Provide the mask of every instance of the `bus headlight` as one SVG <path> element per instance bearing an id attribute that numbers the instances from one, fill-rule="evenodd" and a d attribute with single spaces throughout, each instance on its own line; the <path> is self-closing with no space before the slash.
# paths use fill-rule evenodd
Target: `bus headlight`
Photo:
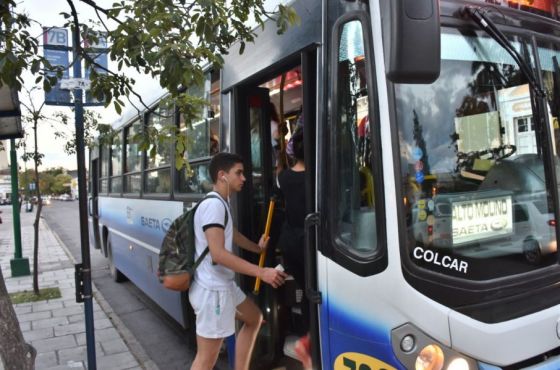
<path id="1" fill-rule="evenodd" d="M 426 346 L 421 350 L 416 359 L 415 366 L 415 370 L 428 370 L 426 369 L 435 370 L 441 370 L 443 367 L 444 359 L 444 355 L 442 349 L 438 345 L 432 344 L 427 346 Z"/>
<path id="2" fill-rule="evenodd" d="M 470 367 L 468 361 L 463 358 L 456 358 L 452 360 L 447 368 L 447 370 L 470 370 Z"/>
<path id="3" fill-rule="evenodd" d="M 393 352 L 406 369 L 425 370 L 473 370 L 478 368 L 477 363 L 474 359 L 464 356 L 452 349 L 438 342 L 421 331 L 413 325 L 408 323 L 393 330 L 391 334 Z"/>

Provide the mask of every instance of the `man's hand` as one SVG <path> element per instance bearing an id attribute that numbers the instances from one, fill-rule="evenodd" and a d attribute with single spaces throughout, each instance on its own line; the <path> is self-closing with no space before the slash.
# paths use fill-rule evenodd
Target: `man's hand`
<path id="1" fill-rule="evenodd" d="M 282 271 L 272 268 L 262 268 L 260 275 L 261 280 L 272 286 L 276 288 L 284 284 L 285 279 L 288 275 Z"/>
<path id="2" fill-rule="evenodd" d="M 270 237 L 265 237 L 265 235 L 263 234 L 260 239 L 258 243 L 259 250 L 259 254 L 267 248 Z"/>

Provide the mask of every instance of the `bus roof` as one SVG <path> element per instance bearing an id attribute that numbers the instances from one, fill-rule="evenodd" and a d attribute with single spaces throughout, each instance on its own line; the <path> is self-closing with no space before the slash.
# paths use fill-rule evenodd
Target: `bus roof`
<path id="1" fill-rule="evenodd" d="M 243 54 L 239 54 L 239 46 L 235 43 L 230 49 L 230 53 L 224 56 L 225 61 L 222 76 L 222 92 L 226 92 L 236 85 L 252 76 L 264 77 L 267 67 L 273 66 L 278 62 L 292 56 L 298 56 L 298 52 L 310 46 L 321 42 L 321 28 L 322 2 L 311 0 L 298 0 L 290 4 L 295 10 L 301 19 L 301 24 L 288 27 L 284 34 L 278 35 L 276 26 L 273 21 L 267 21 L 264 30 L 256 29 L 257 37 L 253 43 L 247 43 Z M 285 0 L 277 3 L 287 3 Z"/>
<path id="2" fill-rule="evenodd" d="M 112 128 L 116 130 L 121 128 L 125 126 L 135 119 L 139 114 L 143 114 L 146 112 L 146 108 L 140 102 L 135 102 L 134 105 L 130 104 L 126 107 L 120 117 L 119 117 L 111 124 Z M 144 102 L 150 109 L 154 107 L 160 100 L 168 94 L 166 90 L 160 87 L 143 94 L 142 98 Z M 140 109 L 140 112 L 137 110 Z"/>

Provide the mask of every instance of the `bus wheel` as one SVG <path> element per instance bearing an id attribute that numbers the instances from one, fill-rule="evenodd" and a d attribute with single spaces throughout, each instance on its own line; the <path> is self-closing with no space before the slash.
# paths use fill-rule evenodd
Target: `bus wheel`
<path id="1" fill-rule="evenodd" d="M 524 241 L 523 248 L 523 253 L 527 261 L 528 262 L 533 265 L 537 265 L 541 262 L 542 256 L 540 246 L 537 240 L 533 239 L 529 239 Z"/>
<path id="2" fill-rule="evenodd" d="M 112 247 L 111 238 L 109 237 L 107 241 L 107 249 L 109 261 L 109 269 L 112 280 L 118 283 L 123 282 L 127 280 L 126 276 L 121 272 L 118 269 L 115 265 L 113 259 Z"/>

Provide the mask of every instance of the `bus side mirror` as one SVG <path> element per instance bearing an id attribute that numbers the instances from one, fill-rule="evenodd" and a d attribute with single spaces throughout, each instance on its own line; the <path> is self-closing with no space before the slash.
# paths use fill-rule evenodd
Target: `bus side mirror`
<path id="1" fill-rule="evenodd" d="M 439 0 L 391 0 L 385 2 L 384 19 L 389 27 L 385 27 L 386 37 L 386 66 L 388 79 L 395 83 L 428 84 L 434 82 L 440 75 L 441 46 Z"/>

